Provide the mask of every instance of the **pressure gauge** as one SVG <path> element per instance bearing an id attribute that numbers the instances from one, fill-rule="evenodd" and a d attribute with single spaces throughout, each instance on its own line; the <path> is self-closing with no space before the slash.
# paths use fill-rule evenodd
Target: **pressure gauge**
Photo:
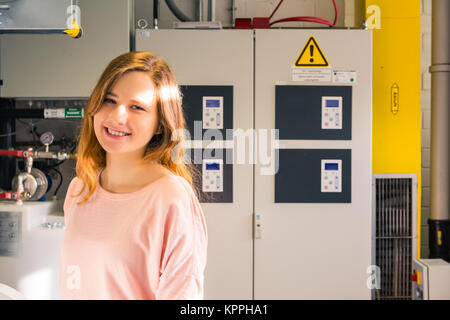
<path id="1" fill-rule="evenodd" d="M 47 146 L 53 143 L 54 139 L 54 137 L 52 133 L 50 132 L 46 132 L 42 134 L 41 133 L 40 139 L 41 143 Z"/>

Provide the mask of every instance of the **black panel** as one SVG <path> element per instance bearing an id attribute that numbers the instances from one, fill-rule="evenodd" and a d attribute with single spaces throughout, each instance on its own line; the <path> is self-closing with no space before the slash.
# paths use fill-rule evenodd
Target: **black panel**
<path id="1" fill-rule="evenodd" d="M 352 98 L 352 86 L 296 86 L 276 86 L 276 107 L 275 124 L 279 132 L 280 139 L 289 140 L 351 140 Z M 321 129 L 322 107 L 322 96 L 343 96 L 343 102 L 342 129 L 337 130 L 325 129 Z"/>
<path id="2" fill-rule="evenodd" d="M 198 175 L 194 177 L 194 183 L 199 193 L 199 200 L 203 203 L 233 203 L 233 166 L 232 162 L 233 156 L 233 149 L 185 149 L 186 154 L 190 157 L 192 163 L 197 168 Z M 223 192 L 202 192 L 202 158 L 207 159 L 223 159 Z M 231 161 L 227 161 L 227 159 L 231 159 Z"/>
<path id="3" fill-rule="evenodd" d="M 275 203 L 351 203 L 351 149 L 279 149 L 279 169 L 275 177 Z M 321 159 L 342 159 L 342 192 L 338 193 L 325 192 L 321 192 Z"/>
<path id="4" fill-rule="evenodd" d="M 16 158 L 14 157 L 0 156 L 0 189 L 7 190 L 12 190 L 11 182 L 13 178 L 16 174 Z M 7 134 L 15 132 L 15 118 L 5 118 L 0 116 L 0 149 L 7 149 L 11 148 L 15 149 L 16 145 L 16 137 L 14 134 L 6 135 Z M 14 101 L 10 99 L 0 99 L 0 113 L 4 113 L 7 111 L 13 111 L 15 107 L 14 105 Z"/>
<path id="5" fill-rule="evenodd" d="M 202 128 L 202 119 L 203 115 L 202 111 L 203 96 L 223 96 L 224 111 L 224 124 L 223 129 L 210 129 L 210 133 L 213 134 L 215 130 L 219 134 L 219 138 L 205 139 L 208 140 L 232 140 L 233 138 L 232 133 L 227 136 L 226 133 L 226 129 L 233 129 L 233 86 L 200 86 L 186 85 L 180 87 L 183 97 L 183 107 L 186 119 L 187 127 L 191 135 L 191 140 L 201 140 L 206 130 L 201 131 L 202 136 L 200 136 L 200 128 Z M 194 130 L 194 121 L 199 121 L 200 126 L 197 133 Z"/>

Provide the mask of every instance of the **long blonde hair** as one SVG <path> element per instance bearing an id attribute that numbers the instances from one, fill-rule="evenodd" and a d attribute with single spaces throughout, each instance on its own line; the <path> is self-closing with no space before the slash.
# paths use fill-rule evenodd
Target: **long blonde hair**
<path id="1" fill-rule="evenodd" d="M 98 170 L 106 166 L 106 153 L 96 138 L 93 123 L 93 117 L 101 108 L 106 94 L 124 73 L 132 71 L 140 71 L 148 74 L 155 85 L 157 111 L 160 123 L 161 134 L 155 134 L 148 144 L 144 157 L 144 161 L 156 161 L 175 174 L 184 178 L 191 186 L 196 194 L 198 194 L 193 182 L 193 174 L 195 177 L 198 173 L 193 165 L 187 165 L 183 163 L 183 148 L 179 148 L 183 140 L 183 131 L 186 127 L 185 119 L 183 114 L 180 90 L 172 70 L 166 62 L 152 53 L 142 51 L 140 52 L 128 52 L 117 57 L 110 62 L 103 72 L 87 102 L 82 128 L 80 133 L 77 153 L 76 174 L 83 182 L 83 188 L 77 196 L 81 195 L 87 186 L 89 192 L 79 204 L 86 202 L 93 194 L 97 185 L 97 176 Z"/>

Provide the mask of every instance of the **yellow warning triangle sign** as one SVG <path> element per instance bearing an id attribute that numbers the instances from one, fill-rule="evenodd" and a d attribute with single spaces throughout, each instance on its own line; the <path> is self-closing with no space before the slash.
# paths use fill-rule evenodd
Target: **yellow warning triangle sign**
<path id="1" fill-rule="evenodd" d="M 325 67 L 329 66 L 328 62 L 325 56 L 319 46 L 317 42 L 313 36 L 311 36 L 306 43 L 298 57 L 295 63 L 295 67 Z"/>

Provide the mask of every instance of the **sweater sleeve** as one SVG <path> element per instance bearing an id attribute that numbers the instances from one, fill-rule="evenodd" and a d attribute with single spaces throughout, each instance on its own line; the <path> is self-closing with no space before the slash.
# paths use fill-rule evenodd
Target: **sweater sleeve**
<path id="1" fill-rule="evenodd" d="M 156 294 L 156 299 L 203 299 L 203 286 L 204 278 L 203 274 L 206 266 L 207 238 L 206 225 L 201 207 L 194 195 L 172 203 L 168 209 L 164 224 L 164 232 L 160 268 L 160 280 Z"/>

